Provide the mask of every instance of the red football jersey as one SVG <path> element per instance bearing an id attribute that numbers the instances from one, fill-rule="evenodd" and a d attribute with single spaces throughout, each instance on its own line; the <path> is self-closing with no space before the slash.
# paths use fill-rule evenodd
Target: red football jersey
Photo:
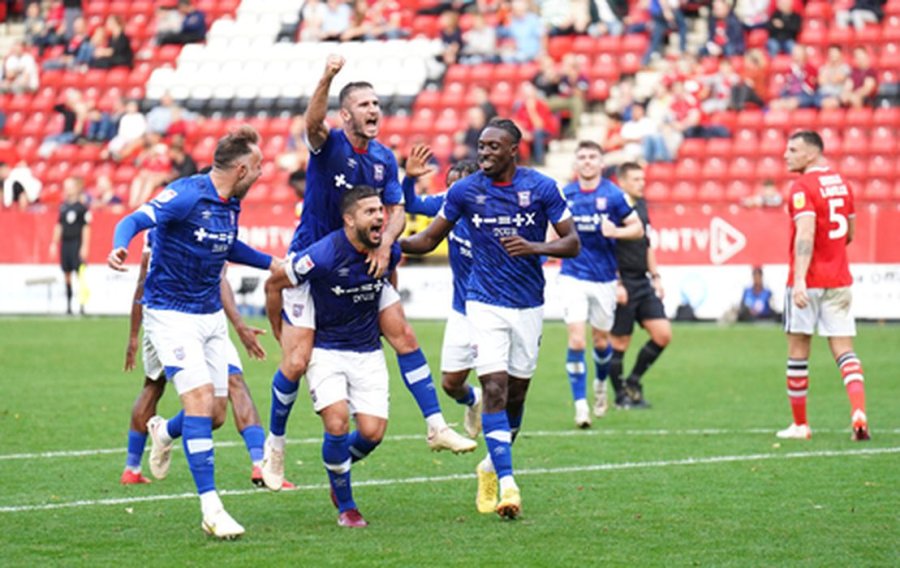
<path id="1" fill-rule="evenodd" d="M 815 232 L 812 257 L 806 280 L 807 288 L 836 288 L 852 285 L 846 249 L 849 225 L 849 220 L 855 216 L 854 200 L 852 190 L 838 173 L 826 166 L 817 166 L 809 169 L 793 184 L 788 202 L 788 210 L 791 218 L 790 267 L 787 286 L 793 286 L 794 262 L 794 243 L 796 235 L 795 221 L 802 216 L 811 215 L 815 217 Z"/>

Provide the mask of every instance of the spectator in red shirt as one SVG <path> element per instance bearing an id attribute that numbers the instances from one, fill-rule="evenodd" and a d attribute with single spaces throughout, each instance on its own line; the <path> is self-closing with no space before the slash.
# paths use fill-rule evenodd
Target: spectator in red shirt
<path id="1" fill-rule="evenodd" d="M 553 114 L 546 102 L 540 96 L 535 86 L 529 82 L 522 82 L 519 91 L 519 99 L 514 106 L 512 118 L 522 131 L 523 143 L 527 144 L 534 165 L 540 166 L 544 165 L 547 146 L 551 138 L 558 136 L 559 132 L 559 121 Z"/>
<path id="2" fill-rule="evenodd" d="M 792 63 L 789 71 L 784 78 L 784 86 L 778 99 L 772 101 L 770 106 L 774 109 L 791 110 L 798 108 L 818 108 L 820 104 L 817 88 L 818 69 L 807 60 L 806 46 L 797 44 L 792 51 Z"/>
<path id="3" fill-rule="evenodd" d="M 871 65 L 871 57 L 867 49 L 861 46 L 856 46 L 853 51 L 853 64 L 851 68 L 850 76 L 845 83 L 844 89 L 841 95 L 841 100 L 844 105 L 856 108 L 873 105 L 877 87 L 877 76 Z"/>

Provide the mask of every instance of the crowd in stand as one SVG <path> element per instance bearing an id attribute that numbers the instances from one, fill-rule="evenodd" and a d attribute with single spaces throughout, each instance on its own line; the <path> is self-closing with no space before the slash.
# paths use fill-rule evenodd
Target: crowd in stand
<path id="1" fill-rule="evenodd" d="M 685 138 L 729 137 L 732 133 L 715 119 L 718 112 L 750 108 L 779 109 L 857 107 L 873 105 L 879 84 L 867 48 L 832 45 L 822 54 L 799 43 L 805 5 L 803 0 L 542 0 L 450 0 L 418 11 L 440 17 L 438 36 L 444 48 L 435 63 L 443 70 L 451 66 L 510 62 L 534 66 L 533 79 L 511 87 L 514 93 L 511 116 L 524 131 L 523 156 L 538 166 L 544 162 L 549 139 L 577 136 L 590 87 L 584 58 L 570 52 L 556 60 L 547 53 L 550 38 L 563 35 L 599 36 L 644 33 L 649 37 L 640 73 L 620 76 L 602 105 L 607 118 L 603 140 L 609 164 L 630 160 L 646 162 L 672 162 Z M 141 202 L 158 184 L 196 168 L 184 146 L 186 131 L 196 118 L 167 96 L 144 116 L 138 103 L 113 96 L 101 104 L 70 88 L 54 108 L 63 118 L 61 131 L 48 134 L 39 151 L 44 158 L 66 144 L 101 144 L 103 159 L 136 164 L 139 169 L 126 199 L 129 206 Z M 120 16 L 111 15 L 100 25 L 89 26 L 79 0 L 26 3 L 24 41 L 15 43 L 4 59 L 0 76 L 0 92 L 26 93 L 38 91 L 41 71 L 132 66 L 135 55 Z M 411 36 L 410 13 L 396 0 L 306 0 L 293 39 L 300 41 L 391 39 Z M 157 8 L 156 44 L 203 42 L 208 23 L 203 12 L 194 8 L 190 0 L 179 0 Z M 497 111 L 490 101 L 489 84 L 469 95 L 475 101 L 465 114 L 465 126 L 454 138 L 450 161 L 473 158 L 479 130 Z M 883 19 L 883 0 L 840 0 L 833 3 L 835 26 L 862 28 Z M 292 173 L 305 170 L 300 121 L 287 133 L 288 155 L 279 166 Z M 764 47 L 747 48 L 747 35 L 762 29 L 768 34 Z M 688 42 L 690 29 L 703 29 L 702 42 Z"/>

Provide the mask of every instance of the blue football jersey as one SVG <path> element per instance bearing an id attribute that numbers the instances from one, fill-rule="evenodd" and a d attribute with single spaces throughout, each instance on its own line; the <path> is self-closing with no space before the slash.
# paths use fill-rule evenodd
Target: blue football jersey
<path id="1" fill-rule="evenodd" d="M 367 253 L 357 251 L 341 228 L 329 234 L 294 256 L 290 268 L 297 283 L 309 282 L 315 307 L 316 332 L 313 346 L 320 348 L 359 352 L 369 352 L 381 349 L 380 332 L 378 322 L 380 294 L 391 271 L 395 268 L 401 257 L 399 243 L 393 244 L 389 269 L 383 278 L 376 279 L 368 274 Z"/>
<path id="2" fill-rule="evenodd" d="M 463 219 L 456 224 L 448 237 L 448 253 L 453 281 L 453 288 L 452 309 L 464 315 L 469 276 L 471 272 L 472 258 L 471 242 L 467 222 Z M 407 212 L 433 217 L 438 214 L 445 200 L 446 192 L 440 194 L 421 196 L 409 193 L 404 186 L 405 208 Z"/>
<path id="3" fill-rule="evenodd" d="M 343 222 L 340 211 L 341 201 L 344 191 L 357 185 L 368 185 L 379 190 L 383 203 L 387 205 L 399 204 L 402 200 L 402 192 L 398 178 L 397 162 L 392 151 L 375 140 L 371 140 L 366 150 L 355 149 L 341 129 L 332 129 L 322 147 L 311 154 L 307 173 L 306 188 L 300 223 L 294 233 L 290 250 L 297 251 L 307 248 L 330 232 L 342 228 Z"/>
<path id="4" fill-rule="evenodd" d="M 529 308 L 543 305 L 544 277 L 539 256 L 511 257 L 501 245 L 501 237 L 518 235 L 531 242 L 545 242 L 549 223 L 557 223 L 571 216 L 555 182 L 550 178 L 528 168 L 518 168 L 510 184 L 496 185 L 480 171 L 456 182 L 448 191 L 441 215 L 454 224 L 463 218 L 468 224 L 472 253 L 472 271 L 468 283 L 467 299 L 497 306 L 515 308 Z"/>
<path id="5" fill-rule="evenodd" d="M 171 184 L 153 200 L 141 206 L 137 211 L 146 214 L 155 224 L 151 244 L 151 261 L 145 284 L 143 302 L 148 308 L 195 313 L 212 313 L 222 309 L 220 283 L 223 267 L 237 239 L 240 201 L 234 198 L 224 201 L 219 197 L 208 175 L 196 175 L 178 180 Z"/>
<path id="6" fill-rule="evenodd" d="M 561 273 L 578 279 L 596 282 L 609 282 L 616 279 L 617 265 L 615 250 L 616 243 L 615 239 L 604 237 L 601 231 L 602 218 L 606 217 L 617 226 L 621 226 L 625 218 L 634 211 L 625 199 L 623 191 L 609 180 L 603 178 L 594 189 L 582 190 L 577 182 L 570 183 L 562 190 L 568 206 L 572 213 L 575 226 L 581 240 L 581 253 L 576 257 L 562 259 Z"/>

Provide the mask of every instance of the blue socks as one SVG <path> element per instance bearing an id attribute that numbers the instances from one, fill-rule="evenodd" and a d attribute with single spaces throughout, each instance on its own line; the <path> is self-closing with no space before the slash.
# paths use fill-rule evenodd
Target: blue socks
<path id="1" fill-rule="evenodd" d="M 475 393 L 474 388 L 470 385 L 466 385 L 468 386 L 466 395 L 460 399 L 456 399 L 456 402 L 462 405 L 470 406 L 475 403 Z"/>
<path id="2" fill-rule="evenodd" d="M 441 412 L 436 392 L 432 380 L 431 373 L 424 355 L 420 348 L 410 354 L 398 355 L 397 360 L 404 383 L 412 394 L 425 418 Z"/>
<path id="3" fill-rule="evenodd" d="M 214 454 L 212 436 L 212 419 L 208 417 L 184 416 L 182 432 L 184 451 L 199 495 L 215 490 L 214 471 Z"/>
<path id="4" fill-rule="evenodd" d="M 345 434 L 336 436 L 325 432 L 322 448 L 323 462 L 328 475 L 331 487 L 338 502 L 339 512 L 357 508 L 352 496 L 352 492 L 350 480 L 351 458 L 350 449 L 348 441 L 349 436 Z"/>
<path id="5" fill-rule="evenodd" d="M 573 400 L 577 401 L 586 399 L 586 373 L 585 354 L 583 350 L 574 350 L 570 348 L 567 352 L 566 369 L 570 384 Z"/>
<path id="6" fill-rule="evenodd" d="M 176 439 L 182 435 L 183 429 L 183 421 L 185 417 L 184 410 L 181 410 L 180 412 L 167 421 L 167 432 L 172 439 Z"/>
<path id="7" fill-rule="evenodd" d="M 272 398 L 270 420 L 270 430 L 273 435 L 280 436 L 284 436 L 287 421 L 296 398 L 299 385 L 299 381 L 295 382 L 289 381 L 279 368 L 274 375 L 272 385 Z"/>
<path id="8" fill-rule="evenodd" d="M 358 431 L 354 431 L 348 435 L 348 445 L 351 458 L 353 462 L 360 461 L 370 454 L 381 442 L 376 442 L 364 437 Z"/>
<path id="9" fill-rule="evenodd" d="M 147 434 L 143 434 L 129 429 L 128 438 L 128 445 L 126 461 L 126 468 L 133 471 L 141 471 L 142 458 L 146 444 Z"/>
<path id="10" fill-rule="evenodd" d="M 506 411 L 482 414 L 483 433 L 490 457 L 498 477 L 501 478 L 512 475 L 511 439 L 510 426 Z"/>
<path id="11" fill-rule="evenodd" d="M 265 431 L 260 425 L 252 425 L 245 428 L 241 433 L 252 462 L 256 464 L 262 461 L 264 453 Z"/>
<path id="12" fill-rule="evenodd" d="M 604 350 L 599 350 L 595 347 L 593 351 L 593 356 L 595 364 L 596 376 L 596 380 L 603 381 L 607 379 L 613 354 L 612 346 L 608 344 Z"/>

